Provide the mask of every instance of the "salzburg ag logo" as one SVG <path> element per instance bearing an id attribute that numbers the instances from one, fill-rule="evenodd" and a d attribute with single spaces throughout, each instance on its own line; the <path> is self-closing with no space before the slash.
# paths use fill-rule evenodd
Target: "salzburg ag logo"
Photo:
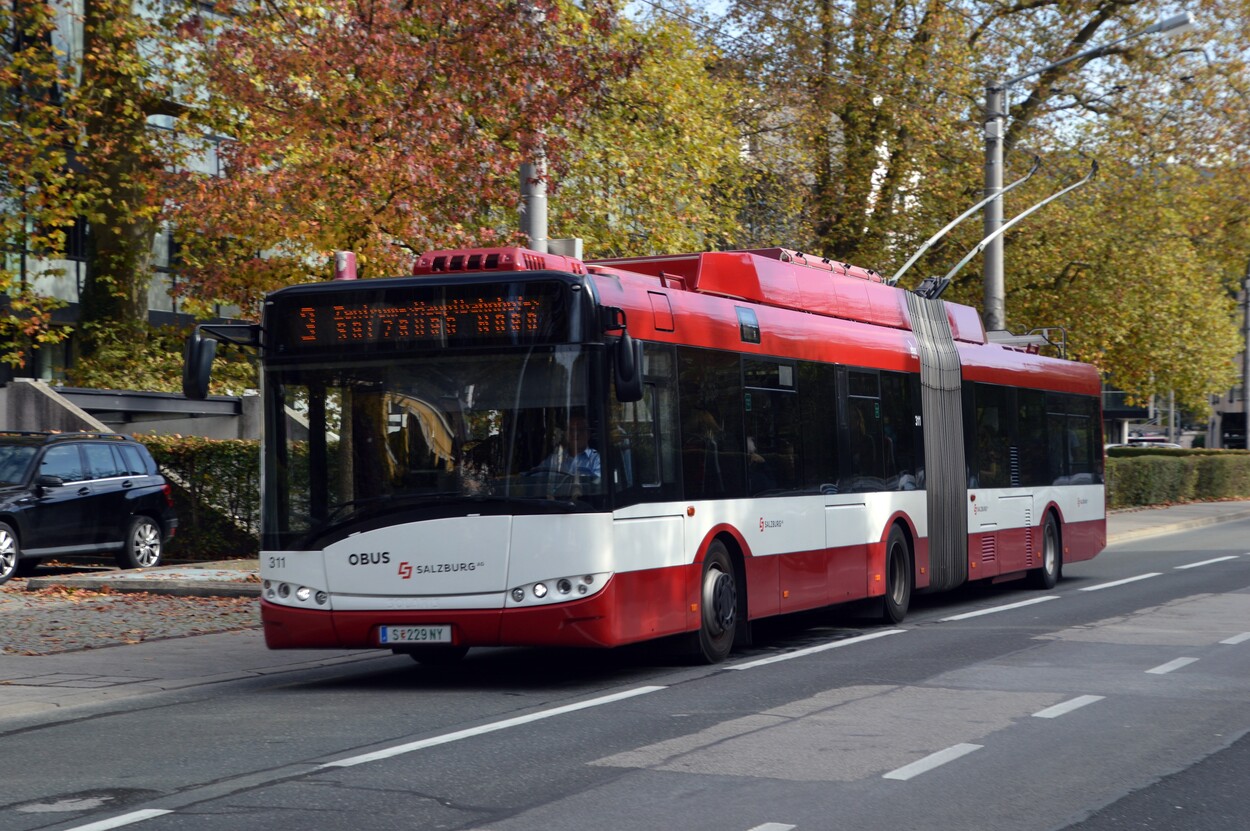
<path id="1" fill-rule="evenodd" d="M 411 564 L 407 561 L 402 561 L 398 567 L 398 576 L 405 580 L 410 579 L 414 574 L 433 574 L 474 571 L 485 566 L 485 561 L 471 562 L 452 562 L 428 564 Z"/>
<path id="2" fill-rule="evenodd" d="M 760 522 L 759 530 L 762 532 L 767 528 L 778 528 L 782 527 L 784 520 L 767 520 L 761 517 L 759 522 Z"/>

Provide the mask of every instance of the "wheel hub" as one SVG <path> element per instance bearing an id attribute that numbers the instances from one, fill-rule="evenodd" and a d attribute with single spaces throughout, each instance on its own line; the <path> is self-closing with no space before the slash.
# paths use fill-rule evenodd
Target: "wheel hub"
<path id="1" fill-rule="evenodd" d="M 705 617 L 710 628 L 716 634 L 720 634 L 734 625 L 736 618 L 736 590 L 733 577 L 718 569 L 713 569 L 708 572 L 704 588 L 704 599 Z"/>

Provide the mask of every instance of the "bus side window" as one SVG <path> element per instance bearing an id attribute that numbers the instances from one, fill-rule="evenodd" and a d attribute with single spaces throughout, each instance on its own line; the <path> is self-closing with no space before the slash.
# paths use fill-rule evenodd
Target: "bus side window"
<path id="1" fill-rule="evenodd" d="M 879 374 L 872 371 L 849 370 L 847 374 L 848 382 L 848 413 L 850 465 L 842 489 L 847 492 L 884 490 L 885 446 L 882 425 Z"/>
<path id="2" fill-rule="evenodd" d="M 802 362 L 798 368 L 798 378 L 800 402 L 800 426 L 802 485 L 807 492 L 829 493 L 838 491 L 838 401 L 836 380 L 837 368 L 831 365 Z"/>
<path id="3" fill-rule="evenodd" d="M 676 424 L 676 397 L 674 389 L 672 347 L 646 344 L 643 353 L 643 397 L 640 401 L 623 403 L 611 397 L 608 434 L 612 447 L 611 475 L 613 488 L 620 496 L 618 505 L 677 498 L 678 474 Z"/>
<path id="4" fill-rule="evenodd" d="M 737 354 L 690 348 L 678 348 L 678 380 L 682 426 L 681 438 L 683 477 L 686 498 L 736 498 L 745 495 L 745 440 L 742 433 L 742 392 L 740 359 Z"/>

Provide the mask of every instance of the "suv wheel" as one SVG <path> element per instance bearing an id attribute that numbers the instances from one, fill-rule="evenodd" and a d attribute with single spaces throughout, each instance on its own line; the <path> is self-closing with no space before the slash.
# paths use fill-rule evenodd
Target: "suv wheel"
<path id="1" fill-rule="evenodd" d="M 145 516 L 137 516 L 132 519 L 129 531 L 125 539 L 123 548 L 117 558 L 120 568 L 147 568 L 159 566 L 163 553 L 160 527 L 150 518 Z"/>
<path id="2" fill-rule="evenodd" d="M 0 521 L 0 584 L 6 582 L 17 573 L 20 554 L 20 548 L 15 534 L 11 526 Z"/>

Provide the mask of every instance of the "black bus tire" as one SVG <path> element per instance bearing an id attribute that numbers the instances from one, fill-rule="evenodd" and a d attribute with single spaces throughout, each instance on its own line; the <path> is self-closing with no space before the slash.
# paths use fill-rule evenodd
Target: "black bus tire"
<path id="1" fill-rule="evenodd" d="M 1054 588 L 1060 578 L 1062 570 L 1062 553 L 1058 527 L 1053 514 L 1048 512 L 1043 526 L 1042 537 L 1042 563 L 1040 567 L 1030 572 L 1030 581 L 1033 587 L 1042 590 L 1049 590 Z"/>
<path id="2" fill-rule="evenodd" d="M 725 545 L 717 539 L 710 544 L 704 558 L 700 583 L 700 629 L 691 635 L 692 656 L 696 663 L 716 664 L 724 661 L 732 650 L 739 621 L 739 592 L 737 576 Z"/>
<path id="3" fill-rule="evenodd" d="M 893 525 L 886 542 L 885 575 L 886 579 L 885 594 L 882 600 L 882 621 L 889 625 L 902 623 L 908 611 L 914 582 L 911 553 L 906 535 L 898 525 Z"/>

